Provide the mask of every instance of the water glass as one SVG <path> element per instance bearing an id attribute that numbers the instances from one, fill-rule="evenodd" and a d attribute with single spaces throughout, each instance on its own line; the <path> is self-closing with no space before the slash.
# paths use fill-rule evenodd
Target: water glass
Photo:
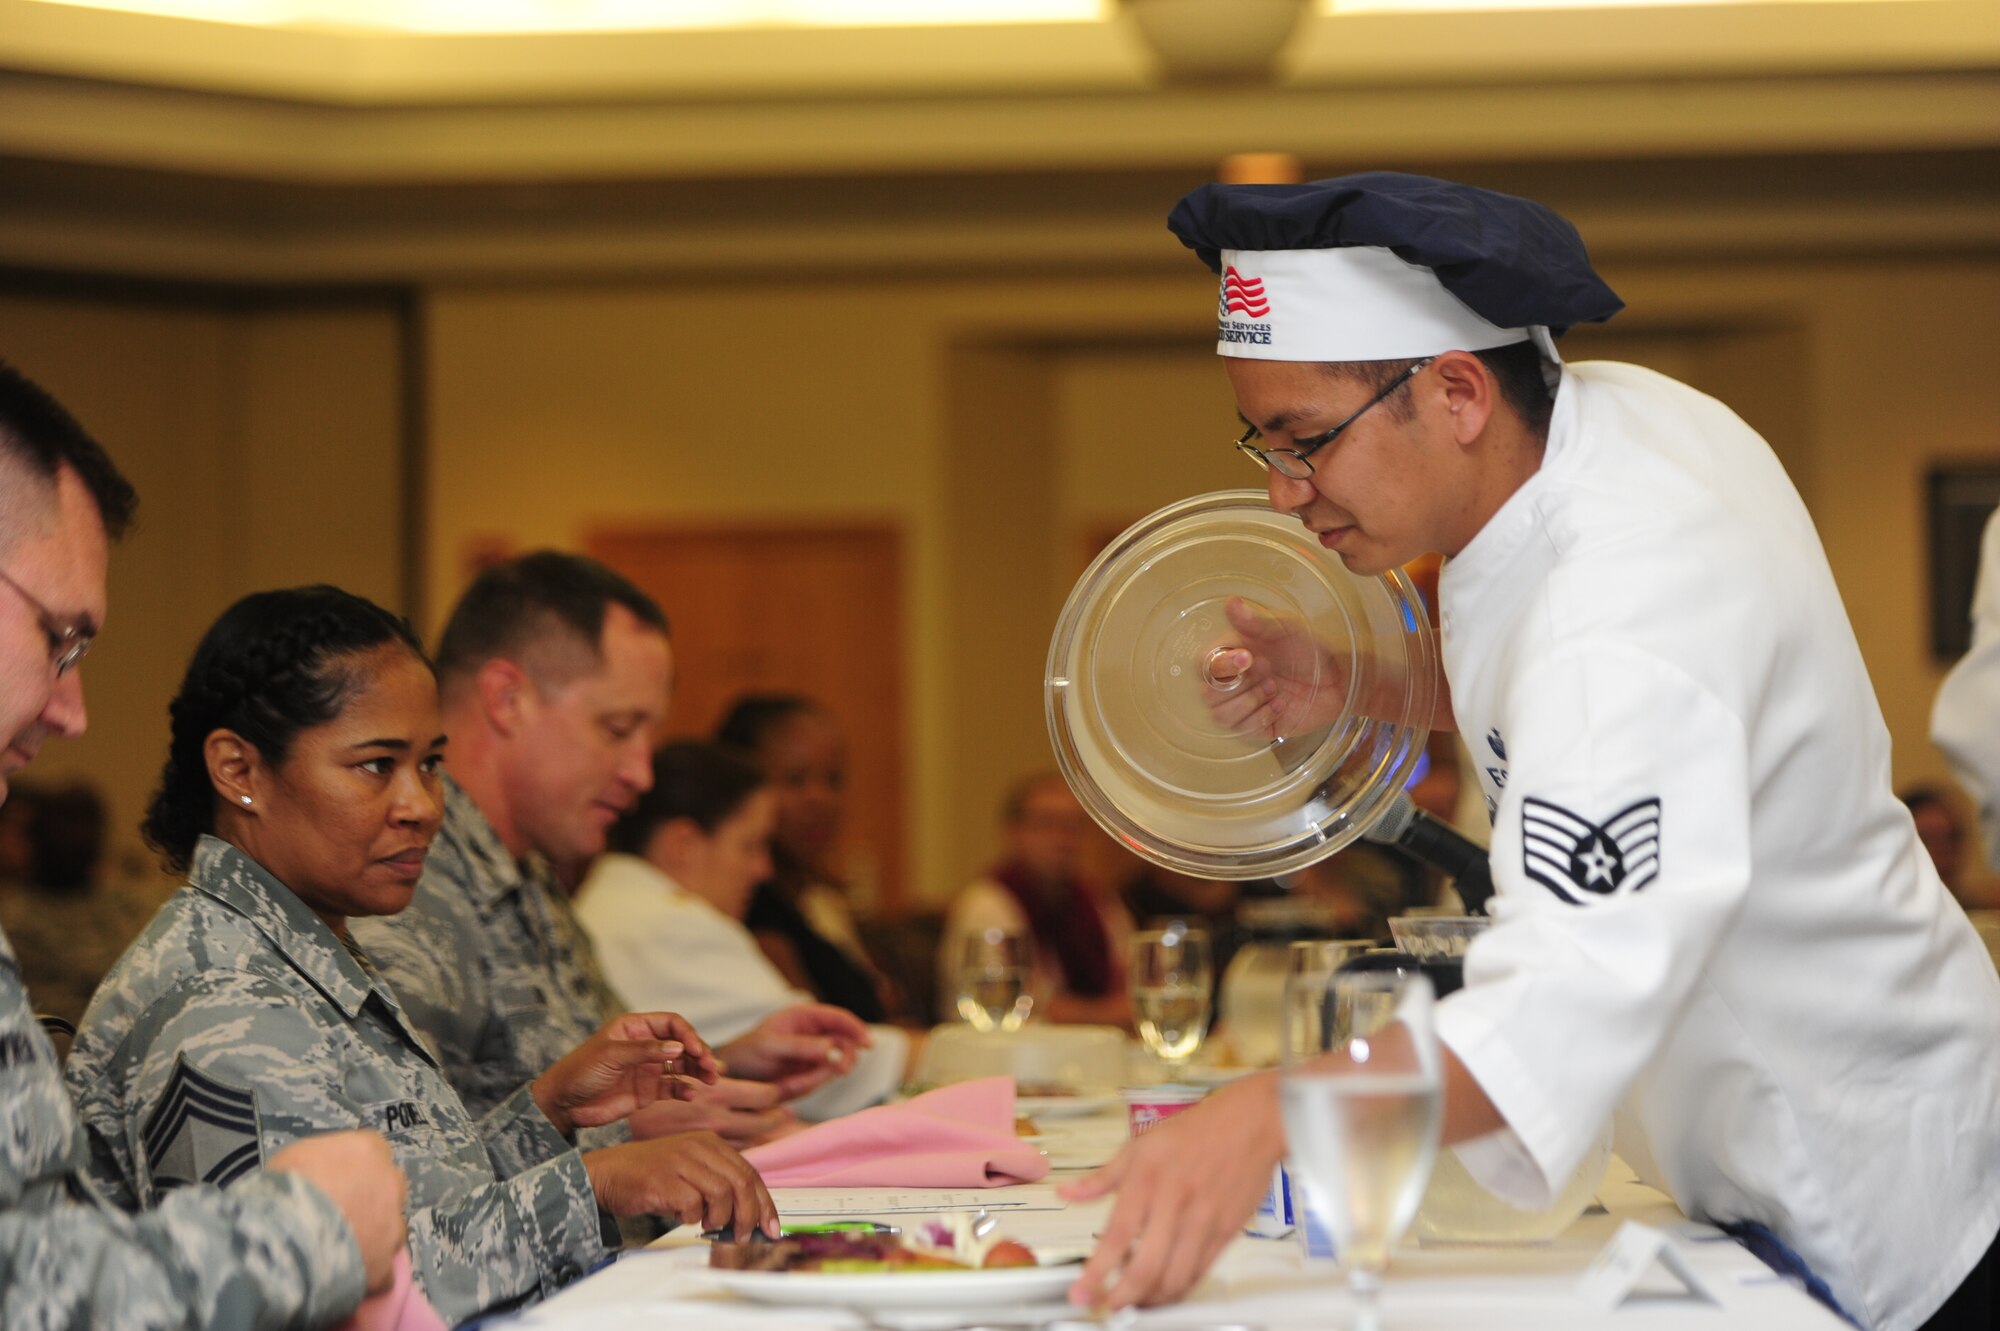
<path id="1" fill-rule="evenodd" d="M 1281 1073 L 1280 1096 L 1292 1174 L 1330 1227 L 1355 1305 L 1354 1331 L 1376 1331 L 1380 1326 L 1379 1295 L 1391 1248 L 1409 1226 L 1422 1199 L 1438 1149 L 1442 1115 L 1441 1066 L 1432 1015 L 1434 996 L 1428 977 L 1414 970 L 1333 971 L 1314 1002 L 1305 995 L 1310 981 L 1300 981 L 1299 1011 L 1305 1014 L 1287 1034 L 1286 1059 Z"/>
<path id="2" fill-rule="evenodd" d="M 1334 997 L 1330 981 L 1342 964 L 1374 946 L 1372 940 L 1335 940 L 1315 939 L 1290 942 L 1287 951 L 1287 968 L 1281 991 L 1279 1050 L 1287 1064 L 1302 1054 L 1316 1056 L 1326 1049 L 1324 1027 L 1331 1020 Z"/>
<path id="3" fill-rule="evenodd" d="M 1144 1044 L 1171 1069 L 1185 1065 L 1199 1049 L 1207 1032 L 1213 1000 L 1214 977 L 1212 945 L 1207 931 L 1178 924 L 1162 929 L 1136 932 L 1131 940 L 1129 986 L 1138 1031 Z"/>
<path id="4" fill-rule="evenodd" d="M 1029 937 L 991 926 L 963 939 L 957 970 L 957 1009 L 961 1018 L 979 1032 L 1015 1031 L 1027 1020 L 1033 1008 L 1033 948 Z"/>

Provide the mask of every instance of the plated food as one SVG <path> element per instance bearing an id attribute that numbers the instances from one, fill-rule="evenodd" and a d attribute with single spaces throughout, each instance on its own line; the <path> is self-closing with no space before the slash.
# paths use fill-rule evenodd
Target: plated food
<path id="1" fill-rule="evenodd" d="M 710 1251 L 710 1266 L 721 1270 L 837 1274 L 874 1274 L 985 1270 L 1038 1266 L 1035 1254 L 1024 1245 L 1007 1239 L 980 1245 L 978 1251 L 960 1251 L 955 1245 L 890 1233 L 836 1232 L 799 1234 L 776 1240 L 757 1239 L 713 1244 Z"/>
<path id="2" fill-rule="evenodd" d="M 978 1309 L 1060 1303 L 1076 1277 L 1083 1251 L 1037 1252 L 1016 1241 L 977 1236 L 972 1216 L 951 1214 L 935 1222 L 919 1222 L 903 1232 L 868 1231 L 796 1233 L 781 1239 L 713 1244 L 708 1257 L 711 1278 L 725 1290 L 759 1303 L 923 1310 Z"/>

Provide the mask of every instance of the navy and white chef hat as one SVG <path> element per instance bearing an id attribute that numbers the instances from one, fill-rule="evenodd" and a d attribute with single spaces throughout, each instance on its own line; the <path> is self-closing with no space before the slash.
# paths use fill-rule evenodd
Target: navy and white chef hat
<path id="1" fill-rule="evenodd" d="M 1579 323 L 1607 320 L 1624 304 L 1594 272 L 1576 228 L 1542 204 L 1496 192 L 1400 172 L 1371 172 L 1294 185 L 1207 185 L 1185 196 L 1171 212 L 1167 226 L 1220 277 L 1218 354 L 1279 361 L 1342 362 L 1421 358 L 1450 350 L 1478 351 L 1533 340 L 1550 360 L 1559 361 L 1553 339 Z"/>

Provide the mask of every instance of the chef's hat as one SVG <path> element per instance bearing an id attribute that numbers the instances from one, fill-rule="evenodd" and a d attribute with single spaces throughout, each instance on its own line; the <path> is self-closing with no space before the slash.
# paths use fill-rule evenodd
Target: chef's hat
<path id="1" fill-rule="evenodd" d="M 1284 361 L 1343 362 L 1420 358 L 1450 350 L 1479 351 L 1533 339 L 1554 360 L 1554 339 L 1576 323 L 1604 321 L 1624 304 L 1593 270 L 1575 227 L 1539 203 L 1495 192 L 1400 172 L 1370 172 L 1297 185 L 1208 185 L 1185 196 L 1169 216 L 1168 227 L 1220 276 L 1218 350 L 1221 355 Z"/>

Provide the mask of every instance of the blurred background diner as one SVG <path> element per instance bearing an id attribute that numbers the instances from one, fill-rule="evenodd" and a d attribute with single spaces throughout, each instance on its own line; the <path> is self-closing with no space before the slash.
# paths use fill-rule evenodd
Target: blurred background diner
<path id="1" fill-rule="evenodd" d="M 725 735 L 752 754 L 777 792 L 768 926 L 750 918 L 789 983 L 875 1019 L 926 1023 L 951 1004 L 938 959 L 950 902 L 1015 852 L 1001 811 L 1015 782 L 1050 765 L 1041 687 L 1051 624 L 1088 560 L 1142 514 L 1194 493 L 1262 484 L 1226 441 L 1239 430 L 1204 312 L 1208 279 L 1159 225 L 1173 197 L 1218 175 L 1279 181 L 1378 166 L 1431 173 L 1541 198 L 1576 222 L 1630 312 L 1564 340 L 1566 357 L 1634 360 L 1721 396 L 1773 443 L 1817 521 L 1893 736 L 1896 784 L 1955 790 L 1925 722 L 1942 674 L 1962 649 L 1979 521 L 2000 497 L 1984 365 L 2000 336 L 2000 38 L 1988 0 L 1786 0 L 1781 4 L 1466 6 L 1307 3 L 1281 48 L 1239 53 L 1153 28 L 1145 0 L 1011 0 L 1006 5 L 708 4 L 635 21 L 611 4 L 298 6 L 281 16 L 196 0 L 93 5 L 0 0 L 0 353 L 46 384 L 106 440 L 147 498 L 142 525 L 114 555 L 115 612 L 90 670 L 91 733 L 45 752 L 32 775 L 49 790 L 87 780 L 102 800 L 100 865 L 126 866 L 166 734 L 166 700 L 202 624 L 250 589 L 331 581 L 408 616 L 428 637 L 478 570 L 544 545 L 596 555 L 668 608 L 682 670 L 658 738 Z M 1259 896 L 1321 903 L 1342 931 L 1377 936 L 1396 911 L 1450 903 L 1445 885 L 1377 848 L 1353 848 L 1282 888 L 1184 881 L 1142 866 L 1070 807 L 1076 878 L 1106 918 L 1197 920 L 1215 936 L 1219 975 Z M 1464 749 L 1445 736 L 1429 747 L 1418 800 L 1483 838 Z M 18 797 L 0 828 L 0 909 L 56 919 L 86 897 L 31 895 Z"/>

